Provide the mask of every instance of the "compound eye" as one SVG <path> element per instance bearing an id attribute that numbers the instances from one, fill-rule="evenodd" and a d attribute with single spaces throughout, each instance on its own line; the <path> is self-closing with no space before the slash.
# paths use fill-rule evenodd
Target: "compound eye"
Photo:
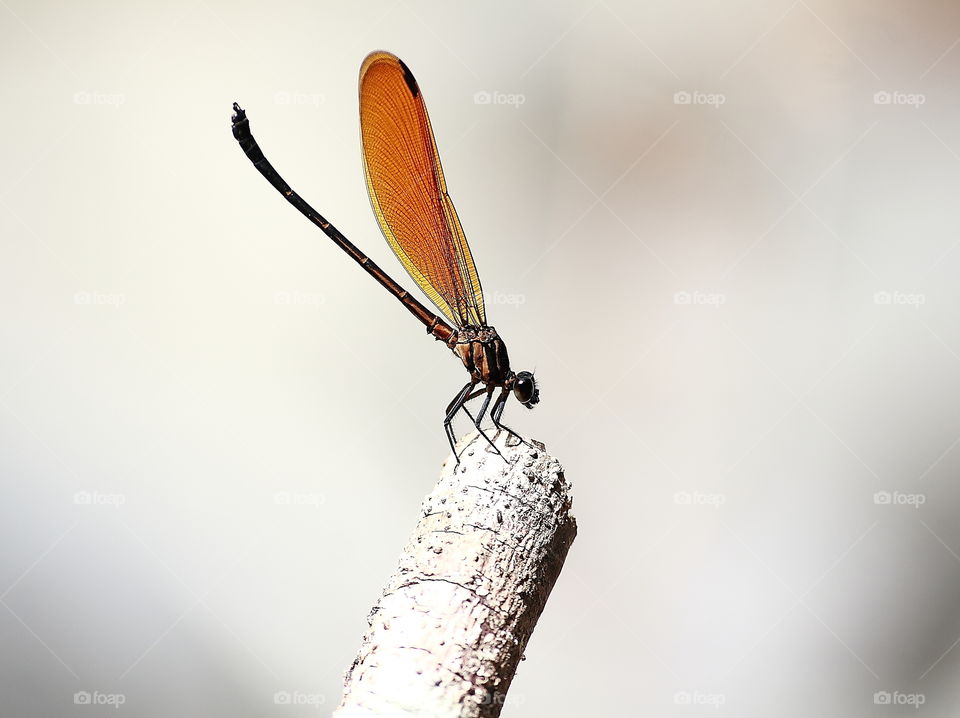
<path id="1" fill-rule="evenodd" d="M 533 389 L 533 383 L 532 379 L 523 377 L 517 379 L 514 386 L 514 391 L 516 398 L 522 403 L 528 403 L 532 397 Z"/>
<path id="2" fill-rule="evenodd" d="M 516 374 L 513 390 L 515 395 L 520 402 L 528 408 L 533 408 L 539 401 L 539 391 L 534 377 L 532 373 L 527 371 L 521 371 Z"/>

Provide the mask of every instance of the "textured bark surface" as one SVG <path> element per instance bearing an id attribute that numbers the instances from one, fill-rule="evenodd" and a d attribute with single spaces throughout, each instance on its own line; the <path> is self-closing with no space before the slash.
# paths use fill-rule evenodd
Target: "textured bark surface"
<path id="1" fill-rule="evenodd" d="M 336 718 L 421 716 L 466 718 L 498 716 L 520 659 L 576 534 L 570 489 L 559 463 L 541 448 L 530 448 L 501 432 L 494 441 L 508 462 L 496 455 L 483 438 L 473 433 L 457 445 L 462 457 L 458 468 L 451 456 L 445 463 L 437 486 L 423 501 L 420 518 L 381 597 L 368 618 L 369 627 L 355 661 L 346 674 L 343 701 L 335 713 Z"/>

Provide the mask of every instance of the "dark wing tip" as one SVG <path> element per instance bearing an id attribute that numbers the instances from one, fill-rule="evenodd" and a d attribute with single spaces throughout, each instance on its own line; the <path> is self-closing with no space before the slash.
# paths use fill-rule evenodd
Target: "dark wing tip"
<path id="1" fill-rule="evenodd" d="M 396 58 L 403 71 L 403 78 L 414 98 L 418 97 L 420 93 L 417 81 L 408 66 L 400 58 Z"/>

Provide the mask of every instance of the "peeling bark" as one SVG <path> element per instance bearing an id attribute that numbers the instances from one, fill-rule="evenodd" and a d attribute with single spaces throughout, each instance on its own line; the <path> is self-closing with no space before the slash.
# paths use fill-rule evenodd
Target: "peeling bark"
<path id="1" fill-rule="evenodd" d="M 335 713 L 336 718 L 429 716 L 433 718 L 485 718 L 498 716 L 518 664 L 576 534 L 570 487 L 557 460 L 545 453 L 541 444 L 534 449 L 501 432 L 494 441 L 508 461 L 504 462 L 476 432 L 465 438 L 457 448 L 462 457 L 458 467 L 451 456 L 444 464 L 438 484 L 423 502 L 420 518 L 381 597 L 368 618 L 369 626 L 355 661 L 346 674 L 343 700 Z"/>

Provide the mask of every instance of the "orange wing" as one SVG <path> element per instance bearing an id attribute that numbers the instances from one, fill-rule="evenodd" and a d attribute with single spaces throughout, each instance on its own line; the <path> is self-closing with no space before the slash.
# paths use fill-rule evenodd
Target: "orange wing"
<path id="1" fill-rule="evenodd" d="M 366 182 L 371 204 L 385 238 L 410 275 L 439 310 L 457 326 L 486 324 L 482 290 L 470 250 L 452 201 L 447 192 L 439 157 L 423 97 L 409 68 L 397 56 L 381 51 L 369 54 L 361 66 L 359 84 L 361 135 Z"/>

